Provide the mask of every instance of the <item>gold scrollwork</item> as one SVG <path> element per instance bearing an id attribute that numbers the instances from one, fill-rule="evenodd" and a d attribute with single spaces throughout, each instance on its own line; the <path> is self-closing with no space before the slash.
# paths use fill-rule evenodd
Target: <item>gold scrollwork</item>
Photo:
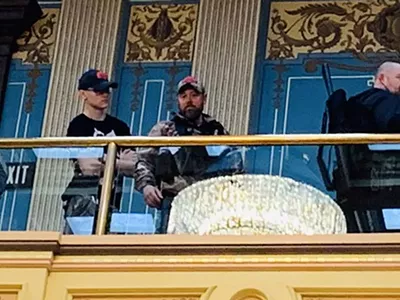
<path id="1" fill-rule="evenodd" d="M 17 41 L 17 52 L 13 56 L 14 59 L 21 59 L 23 63 L 34 64 L 51 64 L 54 56 L 54 50 L 57 32 L 57 26 L 60 10 L 59 8 L 46 8 L 42 10 L 44 13 L 40 20 L 33 25 L 30 30 L 23 33 L 21 37 Z"/>
<path id="2" fill-rule="evenodd" d="M 400 44 L 400 3 L 395 0 L 364 0 L 362 1 L 352 1 L 284 2 L 276 1 L 271 4 L 271 13 L 268 36 L 267 59 L 273 60 L 285 58 L 296 58 L 298 54 L 319 53 L 350 53 L 360 60 L 371 62 L 370 54 L 380 53 L 385 54 L 389 53 L 397 59 L 399 58 Z"/>
<path id="3" fill-rule="evenodd" d="M 180 5 L 176 4 L 166 5 L 161 5 L 155 4 L 146 6 L 140 5 L 135 5 L 131 7 L 130 28 L 127 38 L 125 57 L 125 62 L 152 62 L 181 61 L 190 61 L 192 58 L 192 53 L 194 41 L 198 8 L 198 4 L 190 4 Z"/>

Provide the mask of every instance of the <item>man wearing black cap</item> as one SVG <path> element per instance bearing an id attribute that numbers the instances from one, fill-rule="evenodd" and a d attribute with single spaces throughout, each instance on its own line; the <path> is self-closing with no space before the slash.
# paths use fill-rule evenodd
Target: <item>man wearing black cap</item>
<path id="1" fill-rule="evenodd" d="M 229 147 L 193 147 L 165 148 L 167 147 L 142 149 L 138 154 L 138 162 L 135 169 L 135 188 L 143 193 L 146 204 L 159 209 L 161 213 L 156 229 L 157 233 L 166 233 L 172 200 L 182 189 L 200 180 L 215 176 L 227 175 L 242 172 L 243 167 L 241 154 Z M 155 125 L 150 132 L 149 136 L 176 136 L 199 135 L 224 135 L 228 134 L 222 124 L 203 112 L 207 98 L 204 87 L 195 77 L 189 76 L 178 83 L 178 113 L 174 113 L 170 121 L 162 121 Z"/>
<path id="2" fill-rule="evenodd" d="M 107 110 L 109 105 L 109 96 L 112 87 L 114 90 L 119 85 L 115 82 L 109 82 L 107 74 L 96 70 L 89 70 L 83 74 L 79 81 L 78 89 L 80 98 L 84 101 L 84 106 L 83 113 L 74 118 L 70 123 L 67 133 L 67 136 L 130 136 L 130 129 L 124 122 L 107 114 Z"/>
<path id="3" fill-rule="evenodd" d="M 70 123 L 67 132 L 67 136 L 79 137 L 90 136 L 98 137 L 99 136 L 130 136 L 130 130 L 126 123 L 106 113 L 109 105 L 109 95 L 112 89 L 118 88 L 117 82 L 109 82 L 107 74 L 97 70 L 91 69 L 84 73 L 79 80 L 78 88 L 80 97 L 84 102 L 84 106 L 83 113 L 75 117 Z M 98 201 L 100 192 L 97 188 L 104 169 L 105 157 L 100 158 L 79 158 L 75 160 L 75 176 L 63 196 L 64 205 L 66 216 L 88 216 L 96 214 Z M 117 155 L 116 166 L 116 173 L 121 176 L 117 176 L 114 184 L 113 197 L 111 201 L 112 208 L 119 209 L 122 192 L 122 175 L 132 177 L 137 159 L 137 154 L 131 149 L 120 150 Z M 67 225 L 65 233 L 69 233 L 70 228 Z"/>

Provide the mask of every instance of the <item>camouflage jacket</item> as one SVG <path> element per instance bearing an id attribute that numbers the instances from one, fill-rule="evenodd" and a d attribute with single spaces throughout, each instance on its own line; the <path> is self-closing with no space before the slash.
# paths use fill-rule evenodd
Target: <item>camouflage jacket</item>
<path id="1" fill-rule="evenodd" d="M 191 146 L 193 147 L 168 148 L 164 147 L 158 148 L 143 148 L 138 150 L 138 161 L 135 171 L 135 186 L 137 190 L 142 191 L 145 186 L 149 185 L 158 186 L 161 190 L 164 196 L 174 196 L 185 187 L 203 179 L 216 176 L 242 172 L 243 166 L 241 153 L 237 150 L 233 150 L 229 148 L 223 153 L 216 157 L 209 156 L 206 147 L 202 146 Z M 203 123 L 198 127 L 179 114 L 175 114 L 170 121 L 162 121 L 156 124 L 150 131 L 149 136 L 162 136 L 166 135 L 165 130 L 166 126 L 173 125 L 176 132 L 175 135 L 224 135 L 229 134 L 222 125 L 209 115 L 203 114 Z"/>

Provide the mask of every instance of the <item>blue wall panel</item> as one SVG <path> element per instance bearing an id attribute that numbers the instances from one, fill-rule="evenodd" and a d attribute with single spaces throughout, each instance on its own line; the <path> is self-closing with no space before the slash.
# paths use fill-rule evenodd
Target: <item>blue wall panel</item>
<path id="1" fill-rule="evenodd" d="M 30 65 L 22 65 L 20 60 L 13 60 L 11 67 L 5 98 L 3 115 L 0 124 L 0 136 L 12 138 L 26 138 L 37 137 L 41 135 L 42 126 L 46 103 L 48 87 L 50 76 L 50 67 L 43 66 L 36 68 Z M 18 186 L 15 188 L 10 188 L 5 191 L 0 200 L 0 226 L 1 230 L 25 230 L 29 211 L 31 196 L 31 187 L 23 188 Z M 17 163 L 21 166 L 36 162 L 36 157 L 32 150 L 28 149 L 12 149 L 10 150 L 2 150 L 1 154 L 5 163 Z M 32 76 L 36 78 L 32 84 Z M 17 169 L 13 172 L 17 175 Z M 19 172 L 24 171 L 21 168 Z M 35 93 L 30 96 L 33 91 Z"/>

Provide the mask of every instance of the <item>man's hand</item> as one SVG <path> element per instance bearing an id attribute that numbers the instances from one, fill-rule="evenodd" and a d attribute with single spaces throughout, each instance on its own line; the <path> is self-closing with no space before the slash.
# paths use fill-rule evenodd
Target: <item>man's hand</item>
<path id="1" fill-rule="evenodd" d="M 121 172 L 124 176 L 128 176 L 132 177 L 134 173 L 135 167 L 138 160 L 138 156 L 136 152 L 130 149 L 125 149 L 125 150 L 119 153 L 117 157 L 116 164 L 117 170 Z"/>
<path id="2" fill-rule="evenodd" d="M 153 127 L 149 133 L 149 136 L 177 136 L 178 134 L 176 130 L 175 123 L 171 121 L 163 121 Z"/>
<path id="3" fill-rule="evenodd" d="M 130 149 L 125 149 L 125 150 L 118 153 L 117 154 L 115 165 L 116 170 L 125 176 L 131 177 L 133 176 L 138 157 L 136 152 Z M 107 159 L 107 154 L 104 154 L 103 159 L 104 163 Z"/>
<path id="4" fill-rule="evenodd" d="M 168 121 L 170 122 L 166 122 L 164 127 L 162 128 L 162 132 L 163 136 L 177 136 L 178 134 L 176 130 L 175 124 L 176 123 Z"/>
<path id="5" fill-rule="evenodd" d="M 125 149 L 125 150 L 121 152 L 116 156 L 122 161 L 137 161 L 137 153 L 131 149 Z"/>
<path id="6" fill-rule="evenodd" d="M 91 158 L 87 158 L 83 159 L 78 159 L 79 167 L 83 175 L 92 176 L 100 176 L 104 169 L 104 164 L 99 159 Z"/>
<path id="7" fill-rule="evenodd" d="M 161 204 L 161 199 L 162 201 L 163 197 L 160 190 L 156 187 L 151 185 L 147 185 L 143 190 L 144 199 L 147 205 L 151 207 L 158 208 L 159 208 Z"/>

